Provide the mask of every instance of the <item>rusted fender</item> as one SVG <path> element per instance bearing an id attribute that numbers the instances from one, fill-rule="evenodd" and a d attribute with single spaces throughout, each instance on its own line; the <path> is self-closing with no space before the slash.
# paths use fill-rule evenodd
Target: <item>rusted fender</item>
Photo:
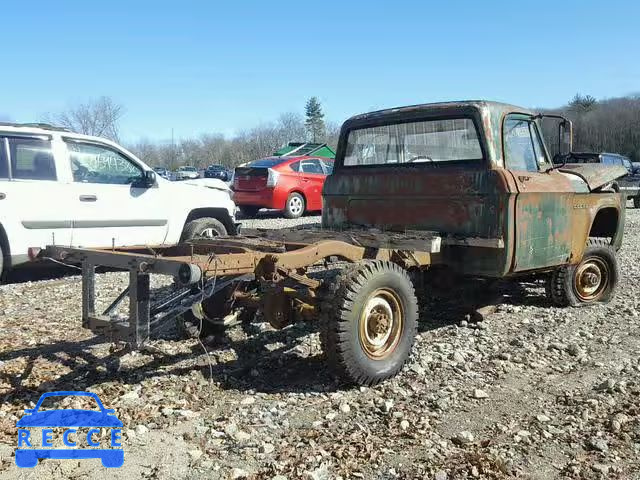
<path id="1" fill-rule="evenodd" d="M 613 181 L 628 174 L 628 171 L 623 166 L 614 166 L 598 164 L 567 164 L 560 168 L 561 172 L 577 175 L 585 181 L 591 191 L 593 191 Z"/>

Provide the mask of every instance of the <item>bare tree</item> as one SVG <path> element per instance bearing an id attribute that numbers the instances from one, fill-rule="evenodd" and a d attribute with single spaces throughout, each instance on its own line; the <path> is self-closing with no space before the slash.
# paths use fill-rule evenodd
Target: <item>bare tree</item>
<path id="1" fill-rule="evenodd" d="M 82 103 L 56 114 L 48 114 L 44 116 L 43 120 L 69 129 L 75 132 L 90 135 L 104 137 L 118 142 L 119 132 L 119 122 L 124 113 L 124 108 L 109 97 L 103 96 L 97 99 Z"/>

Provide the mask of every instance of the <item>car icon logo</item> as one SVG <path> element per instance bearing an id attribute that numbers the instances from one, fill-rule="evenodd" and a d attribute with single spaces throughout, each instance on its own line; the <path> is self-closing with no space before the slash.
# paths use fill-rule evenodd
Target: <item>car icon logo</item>
<path id="1" fill-rule="evenodd" d="M 48 458 L 57 459 L 73 459 L 100 458 L 104 467 L 114 468 L 122 466 L 124 461 L 124 453 L 120 442 L 122 423 L 115 415 L 115 411 L 104 407 L 97 394 L 91 392 L 75 391 L 60 391 L 46 393 L 41 396 L 33 409 L 25 409 L 25 415 L 17 421 L 16 426 L 18 430 L 18 447 L 15 453 L 15 462 L 18 467 L 25 468 L 35 467 L 40 459 Z M 72 441 L 71 433 L 78 438 L 78 428 L 89 428 L 86 434 L 86 443 L 91 447 L 103 447 L 100 443 L 93 440 L 93 435 L 99 434 L 101 428 L 111 429 L 109 448 L 46 448 L 52 446 L 52 438 L 53 432 L 50 428 L 62 428 L 64 445 L 68 447 L 75 447 L 78 441 Z M 44 400 L 50 397 L 72 397 L 70 396 L 89 397 L 95 401 L 100 410 L 76 409 L 63 409 L 41 410 L 41 406 Z M 30 428 L 42 428 L 42 437 L 41 448 L 33 448 L 38 442 Z"/>

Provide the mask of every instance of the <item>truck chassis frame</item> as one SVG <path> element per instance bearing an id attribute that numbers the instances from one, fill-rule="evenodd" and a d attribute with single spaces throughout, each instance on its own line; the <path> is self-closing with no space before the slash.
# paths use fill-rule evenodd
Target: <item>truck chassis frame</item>
<path id="1" fill-rule="evenodd" d="M 283 231 L 254 231 L 240 236 L 203 239 L 171 246 L 144 246 L 97 248 L 75 248 L 56 245 L 47 247 L 39 256 L 67 263 L 80 264 L 82 271 L 82 326 L 98 334 L 105 335 L 115 341 L 124 341 L 138 347 L 148 340 L 151 334 L 173 319 L 232 285 L 252 281 L 260 283 L 262 293 L 250 295 L 239 293 L 234 300 L 239 305 L 249 305 L 253 308 L 261 308 L 272 325 L 281 327 L 289 323 L 282 321 L 284 307 L 283 298 L 293 298 L 306 311 L 305 318 L 315 309 L 315 292 L 320 286 L 321 282 L 306 275 L 307 268 L 336 260 L 351 263 L 367 260 L 381 260 L 393 262 L 405 269 L 421 269 L 440 262 L 440 251 L 442 243 L 467 245 L 475 239 L 444 239 L 433 232 L 409 231 L 403 233 L 352 230 L 341 232 L 319 229 L 299 229 Z M 97 266 L 129 271 L 129 284 L 101 314 L 96 311 L 95 274 Z M 172 276 L 178 286 L 172 294 L 153 303 L 149 279 L 152 274 Z M 129 297 L 129 315 L 126 319 L 113 313 Z"/>

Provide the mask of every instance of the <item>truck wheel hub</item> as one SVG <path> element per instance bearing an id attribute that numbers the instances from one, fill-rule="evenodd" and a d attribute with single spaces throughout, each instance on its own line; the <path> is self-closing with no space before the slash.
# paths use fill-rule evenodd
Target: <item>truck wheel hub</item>
<path id="1" fill-rule="evenodd" d="M 601 294 L 605 291 L 609 281 L 609 270 L 607 264 L 602 260 L 598 258 L 591 258 L 580 265 L 576 271 L 576 288 L 578 296 L 583 300 L 597 300 Z"/>
<path id="2" fill-rule="evenodd" d="M 201 232 L 199 236 L 205 238 L 213 238 L 218 236 L 218 233 L 212 228 L 206 228 Z"/>
<path id="3" fill-rule="evenodd" d="M 402 332 L 403 322 L 403 314 L 400 302 L 396 295 L 389 290 L 379 289 L 369 296 L 366 302 L 359 321 L 360 339 L 361 345 L 368 356 L 375 359 L 381 359 L 390 354 L 396 347 Z"/>

